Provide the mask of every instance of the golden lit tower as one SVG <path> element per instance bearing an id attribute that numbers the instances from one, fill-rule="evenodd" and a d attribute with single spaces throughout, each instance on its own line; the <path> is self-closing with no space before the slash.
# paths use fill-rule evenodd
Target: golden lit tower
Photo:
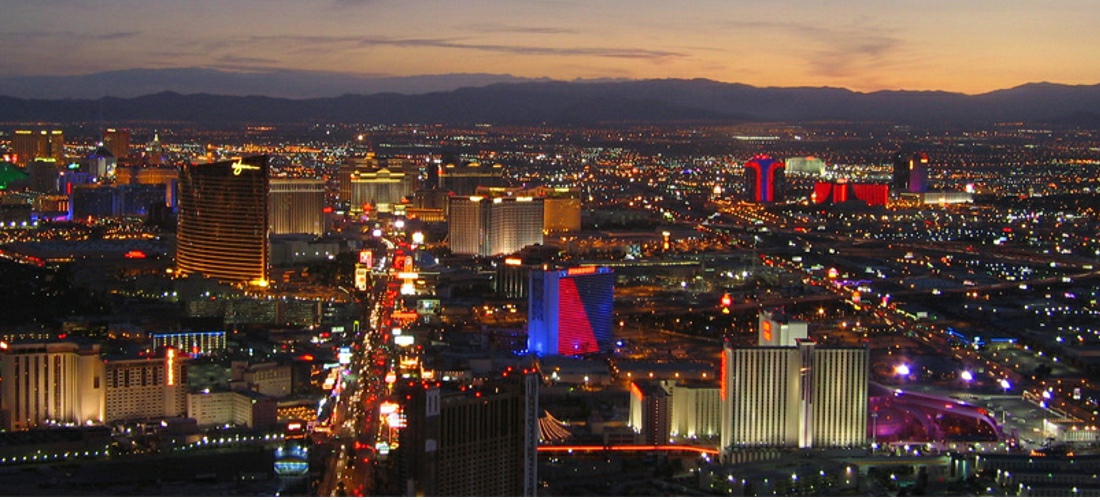
<path id="1" fill-rule="evenodd" d="M 65 157 L 64 150 L 64 135 L 62 130 L 42 130 L 38 131 L 26 130 L 14 130 L 11 147 L 12 151 L 16 156 L 16 164 L 23 166 L 37 159 L 59 162 L 63 161 Z"/>
<path id="2" fill-rule="evenodd" d="M 177 267 L 183 274 L 200 273 L 208 277 L 237 282 L 245 282 L 266 286 L 268 274 L 268 205 L 269 169 L 266 155 L 205 164 L 183 166 L 179 177 L 179 215 L 177 251 Z"/>
<path id="3" fill-rule="evenodd" d="M 131 140 L 131 135 L 129 129 L 124 129 L 106 128 L 103 134 L 103 145 L 120 161 L 130 156 Z"/>

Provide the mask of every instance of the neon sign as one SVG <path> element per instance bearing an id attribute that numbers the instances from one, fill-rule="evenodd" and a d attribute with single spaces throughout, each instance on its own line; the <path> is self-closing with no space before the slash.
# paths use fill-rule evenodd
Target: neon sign
<path id="1" fill-rule="evenodd" d="M 233 175 L 238 176 L 245 170 L 260 170 L 262 167 L 251 165 L 246 164 L 239 161 L 235 161 L 231 166 Z"/>
<path id="2" fill-rule="evenodd" d="M 169 348 L 166 353 L 167 361 L 167 386 L 175 386 L 175 361 L 176 353 L 175 349 Z"/>
<path id="3" fill-rule="evenodd" d="M 573 276 L 580 275 L 595 274 L 598 269 L 594 266 L 586 266 L 584 267 L 576 267 L 567 269 L 567 276 Z"/>

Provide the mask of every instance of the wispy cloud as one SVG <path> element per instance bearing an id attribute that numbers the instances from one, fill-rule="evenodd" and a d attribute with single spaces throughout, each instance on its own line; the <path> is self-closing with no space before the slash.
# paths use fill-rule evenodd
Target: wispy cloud
<path id="1" fill-rule="evenodd" d="M 27 31 L 25 32 L 0 32 L 0 39 L 57 39 L 80 40 L 95 40 L 100 41 L 124 39 L 131 38 L 141 35 L 142 31 L 120 31 L 105 33 L 84 33 L 68 31 Z"/>
<path id="2" fill-rule="evenodd" d="M 269 58 L 265 58 L 230 55 L 224 55 L 216 58 L 216 62 L 224 64 L 255 65 L 265 65 L 272 66 L 277 65 L 279 61 Z"/>
<path id="3" fill-rule="evenodd" d="M 461 26 L 460 29 L 476 32 L 487 33 L 535 34 L 576 34 L 580 32 L 574 29 L 540 26 L 518 26 L 480 23 L 469 25 Z"/>
<path id="4" fill-rule="evenodd" d="M 560 47 L 528 45 L 491 44 L 469 43 L 459 39 L 437 38 L 405 38 L 336 36 L 303 36 L 291 37 L 257 36 L 249 38 L 249 42 L 265 44 L 284 43 L 300 49 L 307 45 L 316 46 L 321 45 L 330 47 L 340 45 L 355 47 L 372 47 L 376 46 L 441 48 L 527 55 L 574 56 L 580 55 L 611 58 L 645 60 L 656 60 L 685 57 L 687 54 L 671 51 L 634 48 L 599 47 Z"/>
<path id="5" fill-rule="evenodd" d="M 844 78 L 868 74 L 868 69 L 886 64 L 902 45 L 899 39 L 886 35 L 858 32 L 825 32 L 817 40 L 817 47 L 810 49 L 808 62 L 813 72 L 822 76 L 836 78 Z"/>

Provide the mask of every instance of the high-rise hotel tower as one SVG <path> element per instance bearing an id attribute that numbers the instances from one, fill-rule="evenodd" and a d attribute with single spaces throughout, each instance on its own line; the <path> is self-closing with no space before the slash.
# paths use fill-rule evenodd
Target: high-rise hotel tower
<path id="1" fill-rule="evenodd" d="M 805 330 L 805 323 L 790 322 L 770 314 L 761 314 L 758 347 L 725 346 L 723 352 L 721 382 L 722 413 L 721 424 L 721 452 L 723 456 L 747 448 L 816 448 L 857 447 L 867 444 L 869 355 L 866 347 L 823 347 L 808 338 L 795 338 L 787 334 Z"/>
<path id="2" fill-rule="evenodd" d="M 202 274 L 206 277 L 265 286 L 268 278 L 269 241 L 268 205 L 269 169 L 266 155 L 205 164 L 183 166 L 180 173 L 179 214 L 177 253 L 177 267 L 182 274 Z"/>

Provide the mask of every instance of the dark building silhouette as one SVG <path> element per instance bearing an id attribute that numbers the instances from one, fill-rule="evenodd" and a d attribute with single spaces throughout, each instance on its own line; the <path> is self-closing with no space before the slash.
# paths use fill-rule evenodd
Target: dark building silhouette
<path id="1" fill-rule="evenodd" d="M 538 396 L 539 374 L 533 369 L 515 370 L 507 367 L 502 375 L 475 386 L 462 386 L 452 383 L 413 383 L 396 387 L 397 401 L 405 402 L 402 410 L 407 423 L 400 433 L 400 446 L 394 453 L 397 484 L 407 496 L 452 496 L 473 497 L 496 496 L 535 496 L 537 478 Z"/>

